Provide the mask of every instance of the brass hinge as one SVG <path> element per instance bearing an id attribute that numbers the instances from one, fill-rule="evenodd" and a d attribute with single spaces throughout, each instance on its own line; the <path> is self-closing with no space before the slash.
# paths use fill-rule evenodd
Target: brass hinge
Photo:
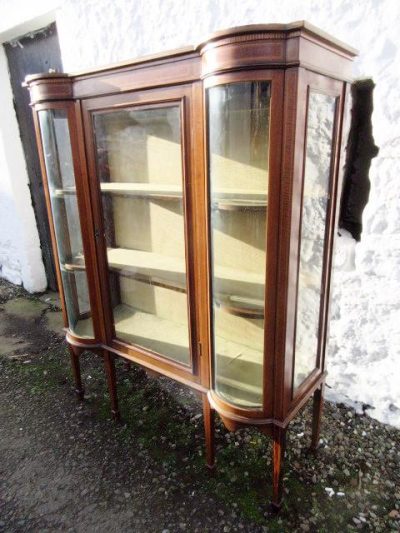
<path id="1" fill-rule="evenodd" d="M 202 354 L 202 346 L 201 342 L 198 342 L 198 349 L 199 355 L 201 358 Z"/>

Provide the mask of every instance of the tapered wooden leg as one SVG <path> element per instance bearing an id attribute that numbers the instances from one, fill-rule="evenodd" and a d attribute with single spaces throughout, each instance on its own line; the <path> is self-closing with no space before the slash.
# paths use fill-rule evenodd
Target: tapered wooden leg
<path id="1" fill-rule="evenodd" d="M 313 400 L 313 412 L 312 431 L 311 450 L 316 452 L 318 447 L 320 434 L 321 419 L 322 415 L 323 407 L 323 403 L 324 383 L 319 388 L 315 390 Z"/>
<path id="2" fill-rule="evenodd" d="M 73 376 L 75 384 L 75 391 L 77 396 L 79 400 L 84 400 L 84 390 L 82 384 L 80 365 L 79 357 L 82 351 L 70 345 L 69 344 L 69 348 L 71 359 L 71 364 Z"/>
<path id="3" fill-rule="evenodd" d="M 214 469 L 215 465 L 215 411 L 211 407 L 208 399 L 206 394 L 202 394 L 203 409 L 204 427 L 205 431 L 206 451 L 206 464 L 209 469 Z"/>
<path id="4" fill-rule="evenodd" d="M 111 412 L 114 420 L 119 421 L 120 419 L 120 414 L 118 406 L 118 401 L 116 383 L 116 377 L 114 357 L 110 352 L 104 350 L 104 362 L 107 379 L 111 405 Z"/>
<path id="5" fill-rule="evenodd" d="M 283 489 L 283 463 L 285 454 L 286 434 L 286 429 L 274 425 L 273 434 L 273 495 L 271 504 L 274 511 L 276 511 L 280 509 L 282 503 Z"/>

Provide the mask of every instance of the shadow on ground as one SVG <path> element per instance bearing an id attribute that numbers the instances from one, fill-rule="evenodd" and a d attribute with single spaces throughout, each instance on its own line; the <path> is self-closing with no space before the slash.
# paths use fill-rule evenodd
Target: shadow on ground
<path id="1" fill-rule="evenodd" d="M 128 373 L 118 364 L 118 385 L 123 424 L 117 426 L 110 420 L 108 399 L 101 359 L 86 352 L 82 358 L 83 377 L 86 388 L 86 400 L 80 404 L 74 396 L 67 348 L 60 333 L 62 321 L 55 294 L 33 297 L 5 282 L 0 283 L 0 531 L 132 531 L 139 532 L 320 531 L 339 532 L 355 530 L 376 531 L 400 530 L 400 432 L 342 406 L 327 405 L 323 419 L 321 448 L 317 457 L 308 454 L 311 414 L 309 406 L 289 428 L 285 504 L 279 516 L 270 515 L 266 506 L 270 496 L 271 447 L 267 438 L 252 430 L 228 433 L 219 422 L 217 428 L 217 472 L 211 476 L 204 467 L 201 404 L 193 393 L 164 378 L 154 379 L 135 366 Z"/>

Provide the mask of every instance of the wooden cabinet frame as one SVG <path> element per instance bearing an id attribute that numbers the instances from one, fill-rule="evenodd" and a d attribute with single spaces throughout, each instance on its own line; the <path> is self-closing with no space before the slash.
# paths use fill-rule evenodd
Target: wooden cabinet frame
<path id="1" fill-rule="evenodd" d="M 84 349 L 91 349 L 103 357 L 106 371 L 114 416 L 119 417 L 114 359 L 118 355 L 127 361 L 141 364 L 148 370 L 163 374 L 195 389 L 202 394 L 208 466 L 214 467 L 213 420 L 216 410 L 230 431 L 245 425 L 254 425 L 274 439 L 273 506 L 278 509 L 282 496 L 282 467 L 285 445 L 285 434 L 289 423 L 309 398 L 314 394 L 314 410 L 312 448 L 318 444 L 325 370 L 325 349 L 327 336 L 330 280 L 334 239 L 341 187 L 341 154 L 345 103 L 355 50 L 304 22 L 285 25 L 254 25 L 218 32 L 199 45 L 97 70 L 71 75 L 53 73 L 30 76 L 25 80 L 30 91 L 52 235 L 67 340 L 70 346 L 77 393 L 83 397 L 78 358 Z M 180 107 L 186 280 L 190 337 L 190 365 L 183 365 L 152 351 L 116 338 L 113 322 L 101 197 L 97 168 L 93 127 L 93 115 L 123 109 L 153 109 L 173 104 Z M 238 406 L 223 399 L 215 390 L 214 383 L 211 302 L 210 188 L 208 170 L 207 89 L 223 84 L 268 81 L 270 85 L 269 162 L 266 251 L 264 351 L 263 360 L 263 402 L 259 408 Z M 295 390 L 294 375 L 301 235 L 307 135 L 307 122 L 310 90 L 335 97 L 322 268 L 322 281 L 319 312 L 318 345 L 315 368 Z M 92 339 L 80 338 L 69 329 L 57 247 L 38 112 L 49 109 L 63 109 L 68 116 L 84 255 L 83 268 L 87 274 L 94 334 Z"/>

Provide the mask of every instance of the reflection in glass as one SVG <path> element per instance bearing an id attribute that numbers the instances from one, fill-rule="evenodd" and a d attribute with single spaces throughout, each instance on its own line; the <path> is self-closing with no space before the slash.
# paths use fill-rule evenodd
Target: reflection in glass
<path id="1" fill-rule="evenodd" d="M 260 407 L 262 402 L 264 331 L 264 301 L 266 266 L 266 223 L 268 176 L 269 119 L 270 85 L 264 81 L 234 83 L 212 87 L 207 91 L 208 105 L 208 140 L 211 218 L 212 262 L 212 299 L 215 387 L 218 394 L 226 400 L 239 406 Z"/>
<path id="2" fill-rule="evenodd" d="M 96 113 L 94 117 L 98 175 L 102 194 L 111 296 L 116 336 L 121 340 L 143 347 L 186 365 L 190 364 L 183 200 L 183 180 L 180 108 L 176 104 L 145 109 L 124 109 L 107 113 Z"/>
<path id="3" fill-rule="evenodd" d="M 76 191 L 67 114 L 66 110 L 44 110 L 38 112 L 47 177 L 59 259 L 68 320 L 71 331 L 79 337 L 93 337 L 93 329 L 90 306 L 87 279 L 84 263 L 83 248 Z"/>
<path id="4" fill-rule="evenodd" d="M 336 101 L 335 97 L 310 91 L 307 122 L 307 136 L 304 187 L 301 230 L 300 266 L 299 273 L 296 334 L 295 355 L 294 388 L 298 387 L 316 367 L 317 359 L 324 252 L 325 233 L 329 195 L 333 132 Z"/>

